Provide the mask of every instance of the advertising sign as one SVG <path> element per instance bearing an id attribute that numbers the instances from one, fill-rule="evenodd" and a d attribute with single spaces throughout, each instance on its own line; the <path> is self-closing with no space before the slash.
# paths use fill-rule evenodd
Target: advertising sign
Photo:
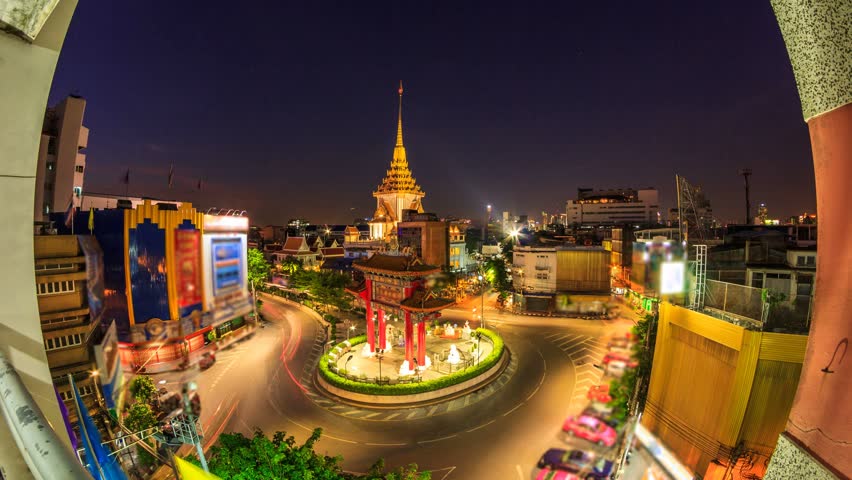
<path id="1" fill-rule="evenodd" d="M 214 295 L 219 295 L 230 289 L 238 288 L 242 283 L 242 267 L 241 263 L 242 251 L 242 243 L 240 238 L 218 238 L 213 240 L 212 245 L 212 263 L 214 287 Z"/>
<path id="2" fill-rule="evenodd" d="M 87 298 L 91 321 L 96 323 L 100 322 L 100 318 L 104 308 L 104 270 L 103 253 L 95 236 L 90 236 L 80 235 L 77 239 L 85 257 L 87 281 L 86 289 L 87 293 Z"/>
<path id="3" fill-rule="evenodd" d="M 115 322 L 112 322 L 106 331 L 100 344 L 94 346 L 95 359 L 98 369 L 98 380 L 101 384 L 106 404 L 109 409 L 114 409 L 119 410 L 121 392 L 119 387 L 123 382 L 123 372 L 120 366 L 120 360 Z"/>
<path id="4" fill-rule="evenodd" d="M 166 274 L 166 253 L 165 230 L 146 220 L 128 231 L 130 277 L 132 301 L 135 323 L 139 325 L 151 322 L 146 328 L 145 332 L 149 340 L 157 340 L 165 337 L 165 330 L 160 319 L 170 319 L 169 302 Z"/>
<path id="5" fill-rule="evenodd" d="M 660 294 L 672 294 L 681 293 L 684 291 L 685 279 L 685 262 L 661 262 L 660 289 Z"/>
<path id="6" fill-rule="evenodd" d="M 181 319 L 186 317 L 196 310 L 200 310 L 202 301 L 201 288 L 200 245 L 200 232 L 193 229 L 179 229 L 175 232 L 175 257 L 177 300 Z"/>

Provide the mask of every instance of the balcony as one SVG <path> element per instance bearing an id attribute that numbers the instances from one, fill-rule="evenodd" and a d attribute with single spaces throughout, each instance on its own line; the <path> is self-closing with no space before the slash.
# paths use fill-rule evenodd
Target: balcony
<path id="1" fill-rule="evenodd" d="M 542 265 L 536 265 L 535 268 L 535 270 L 540 271 L 548 271 L 548 273 L 551 269 L 551 267 L 550 266 Z"/>

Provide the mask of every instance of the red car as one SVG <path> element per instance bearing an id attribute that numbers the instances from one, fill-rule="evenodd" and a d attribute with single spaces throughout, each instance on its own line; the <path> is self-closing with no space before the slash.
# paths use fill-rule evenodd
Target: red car
<path id="1" fill-rule="evenodd" d="M 617 438 L 617 433 L 613 428 L 597 418 L 587 415 L 581 415 L 576 417 L 569 417 L 563 424 L 562 430 L 572 436 L 577 436 L 598 444 L 602 446 L 612 447 L 615 443 Z"/>
<path id="2" fill-rule="evenodd" d="M 608 403 L 612 400 L 612 396 L 609 393 L 610 386 L 609 383 L 602 384 L 590 387 L 586 397 L 590 400 L 601 403 Z"/>
<path id="3" fill-rule="evenodd" d="M 634 368 L 638 366 L 638 362 L 631 358 L 629 354 L 621 352 L 615 352 L 611 351 L 604 356 L 602 363 L 606 365 L 613 361 L 617 361 L 624 362 L 627 368 Z"/>

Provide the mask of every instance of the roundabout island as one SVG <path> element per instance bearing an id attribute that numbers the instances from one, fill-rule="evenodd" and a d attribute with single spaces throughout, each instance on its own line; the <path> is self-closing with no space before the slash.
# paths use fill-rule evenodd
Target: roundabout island
<path id="1" fill-rule="evenodd" d="M 365 407 L 386 408 L 413 407 L 465 394 L 480 388 L 498 376 L 509 362 L 509 355 L 501 337 L 491 330 L 480 328 L 473 331 L 467 323 L 463 326 L 439 321 L 443 309 L 453 305 L 453 301 L 435 296 L 426 287 L 426 276 L 440 271 L 439 267 L 425 265 L 414 256 L 377 254 L 353 265 L 363 276 L 363 280 L 346 289 L 363 303 L 366 314 L 366 335 L 353 338 L 336 345 L 319 360 L 315 378 L 317 387 L 326 395 L 342 402 Z"/>

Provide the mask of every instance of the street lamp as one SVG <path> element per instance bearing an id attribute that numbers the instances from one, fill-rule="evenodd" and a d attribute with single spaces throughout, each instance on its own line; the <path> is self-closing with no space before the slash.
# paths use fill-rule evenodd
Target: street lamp
<path id="1" fill-rule="evenodd" d="M 347 376 L 349 373 L 348 364 L 353 358 L 353 354 L 350 354 L 347 358 L 347 359 L 344 366 L 344 371 L 345 369 Z"/>
<path id="2" fill-rule="evenodd" d="M 95 370 L 91 371 L 91 376 L 92 377 L 96 396 L 99 406 L 102 406 L 104 402 L 99 389 L 97 381 L 99 374 L 99 370 Z"/>
<path id="3" fill-rule="evenodd" d="M 379 363 L 379 375 L 377 383 L 381 383 L 382 381 L 382 362 L 384 351 L 384 349 L 377 349 L 376 352 L 376 358 L 378 359 Z"/>
<path id="4" fill-rule="evenodd" d="M 478 279 L 481 284 L 481 311 L 480 309 L 481 324 L 482 328 L 485 328 L 484 307 L 484 301 L 485 285 L 483 281 L 483 275 L 479 274 Z"/>

